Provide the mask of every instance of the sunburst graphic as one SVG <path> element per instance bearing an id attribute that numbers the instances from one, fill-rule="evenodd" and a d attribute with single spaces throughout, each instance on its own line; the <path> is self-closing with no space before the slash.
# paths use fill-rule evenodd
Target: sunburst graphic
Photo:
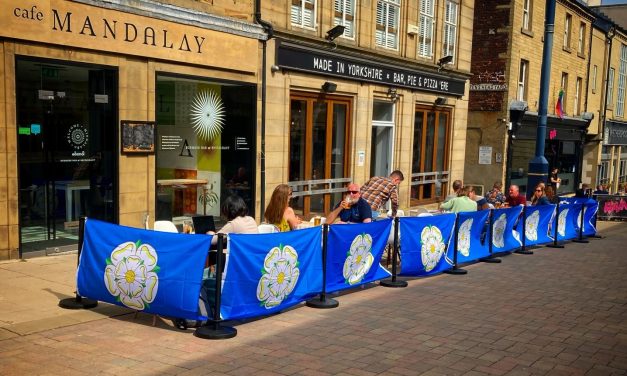
<path id="1" fill-rule="evenodd" d="M 202 139 L 210 141 L 219 135 L 223 128 L 224 116 L 224 108 L 220 98 L 214 91 L 200 91 L 195 97 L 192 103 L 190 116 L 192 125 L 197 135 Z"/>

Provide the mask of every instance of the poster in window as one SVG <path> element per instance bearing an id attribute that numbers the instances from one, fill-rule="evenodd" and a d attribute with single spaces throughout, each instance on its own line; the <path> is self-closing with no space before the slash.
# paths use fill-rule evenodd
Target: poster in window
<path id="1" fill-rule="evenodd" d="M 130 154 L 154 153 L 155 149 L 155 123 L 148 121 L 133 121 L 123 120 L 121 123 L 121 136 L 122 152 Z"/>

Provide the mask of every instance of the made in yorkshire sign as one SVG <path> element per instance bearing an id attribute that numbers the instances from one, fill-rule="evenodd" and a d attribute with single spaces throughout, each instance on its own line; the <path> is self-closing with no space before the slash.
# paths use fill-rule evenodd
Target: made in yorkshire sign
<path id="1" fill-rule="evenodd" d="M 335 53 L 288 44 L 282 42 L 278 49 L 276 64 L 283 68 L 316 73 L 348 79 L 370 82 L 419 90 L 452 95 L 460 97 L 464 95 L 465 87 L 465 80 L 421 72 L 403 67 L 364 60 L 358 58 L 348 57 Z"/>
<path id="2" fill-rule="evenodd" d="M 231 68 L 229 62 L 237 61 L 237 70 L 255 72 L 257 63 L 252 59 L 241 59 L 241 50 L 256 51 L 257 41 L 250 38 L 242 38 L 233 35 L 123 12 L 62 0 L 0 0 L 0 37 L 31 41 L 140 56 L 148 56 L 160 59 Z"/>

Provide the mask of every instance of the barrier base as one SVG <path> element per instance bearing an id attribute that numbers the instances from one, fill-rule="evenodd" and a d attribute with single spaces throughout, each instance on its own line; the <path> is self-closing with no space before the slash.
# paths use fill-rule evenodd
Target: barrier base
<path id="1" fill-rule="evenodd" d="M 78 296 L 74 298 L 68 298 L 60 300 L 58 304 L 60 308 L 69 309 L 89 309 L 94 308 L 98 305 L 98 301 Z"/>
<path id="2" fill-rule="evenodd" d="M 479 261 L 487 263 L 500 263 L 503 261 L 499 258 L 494 257 L 490 257 L 488 258 L 480 259 Z"/>
<path id="3" fill-rule="evenodd" d="M 221 326 L 218 324 L 208 324 L 210 325 L 198 327 L 195 331 L 194 336 L 205 339 L 213 339 L 217 340 L 222 339 L 227 339 L 235 337 L 237 335 L 237 331 L 235 328 L 226 326 Z"/>
<path id="4" fill-rule="evenodd" d="M 577 243 L 589 243 L 589 239 L 588 241 L 586 238 L 583 238 L 579 239 L 573 239 L 572 242 Z"/>
<path id="5" fill-rule="evenodd" d="M 443 273 L 454 275 L 463 275 L 467 274 L 467 270 L 460 268 L 455 267 L 451 269 L 444 270 Z"/>
<path id="6" fill-rule="evenodd" d="M 306 306 L 313 308 L 326 309 L 335 308 L 339 306 L 339 302 L 334 299 L 326 297 L 322 298 L 322 296 L 318 296 L 318 297 L 306 301 Z"/>
<path id="7" fill-rule="evenodd" d="M 515 251 L 514 252 L 514 253 L 526 255 L 530 255 L 534 253 L 535 252 L 525 249 L 526 250 L 520 249 Z"/>
<path id="8" fill-rule="evenodd" d="M 387 287 L 396 288 L 400 288 L 407 287 L 408 285 L 409 284 L 405 281 L 397 280 L 393 279 L 390 279 L 386 280 L 382 280 L 379 282 L 380 286 Z"/>
<path id="9" fill-rule="evenodd" d="M 547 247 L 552 248 L 564 248 L 564 244 L 560 243 L 553 243 L 551 244 L 544 245 Z"/>

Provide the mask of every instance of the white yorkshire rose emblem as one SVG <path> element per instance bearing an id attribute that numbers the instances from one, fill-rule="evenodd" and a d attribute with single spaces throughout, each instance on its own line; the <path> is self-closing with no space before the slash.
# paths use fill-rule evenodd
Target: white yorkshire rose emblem
<path id="1" fill-rule="evenodd" d="M 504 247 L 504 235 L 505 229 L 507 222 L 507 217 L 505 213 L 502 213 L 499 217 L 493 224 L 493 232 L 494 230 L 493 239 L 493 245 L 498 248 Z"/>
<path id="2" fill-rule="evenodd" d="M 131 242 L 123 243 L 117 246 L 112 252 L 109 259 L 106 260 L 107 265 L 104 272 L 104 281 L 107 289 L 110 294 L 115 297 L 124 305 L 130 308 L 138 310 L 143 310 L 149 307 L 149 303 L 153 302 L 157 294 L 159 281 L 157 274 L 159 270 L 157 263 L 158 258 L 156 250 L 149 244 L 143 244 L 139 241 L 135 243 Z"/>
<path id="3" fill-rule="evenodd" d="M 534 241 L 538 239 L 538 235 L 537 234 L 540 215 L 538 210 L 535 210 L 530 216 L 526 218 L 525 225 L 525 235 L 528 240 Z"/>
<path id="4" fill-rule="evenodd" d="M 197 135 L 202 139 L 209 141 L 213 140 L 222 131 L 224 120 L 224 108 L 220 98 L 214 91 L 200 91 L 195 97 L 192 103 L 190 116 L 192 125 Z"/>
<path id="5" fill-rule="evenodd" d="M 459 229 L 458 234 L 458 242 L 457 244 L 459 252 L 464 256 L 469 256 L 471 231 L 473 220 L 471 217 L 463 222 Z"/>
<path id="6" fill-rule="evenodd" d="M 360 234 L 355 237 L 347 254 L 343 269 L 343 273 L 346 283 L 353 285 L 361 282 L 365 275 L 367 274 L 374 262 L 374 258 L 371 253 L 372 241 L 371 235 L 367 234 Z"/>
<path id="7" fill-rule="evenodd" d="M 558 231 L 559 235 L 564 236 L 565 236 L 566 223 L 566 219 L 568 214 L 569 209 L 565 209 L 559 214 L 558 221 Z"/>
<path id="8" fill-rule="evenodd" d="M 426 272 L 433 270 L 436 266 L 445 250 L 445 244 L 444 244 L 441 232 L 437 226 L 425 226 L 421 233 L 421 259 Z"/>
<path id="9" fill-rule="evenodd" d="M 288 245 L 271 248 L 265 258 L 261 276 L 257 288 L 257 298 L 266 309 L 269 309 L 280 305 L 285 298 L 292 292 L 298 280 L 300 273 L 298 259 L 298 255 L 295 249 Z"/>

